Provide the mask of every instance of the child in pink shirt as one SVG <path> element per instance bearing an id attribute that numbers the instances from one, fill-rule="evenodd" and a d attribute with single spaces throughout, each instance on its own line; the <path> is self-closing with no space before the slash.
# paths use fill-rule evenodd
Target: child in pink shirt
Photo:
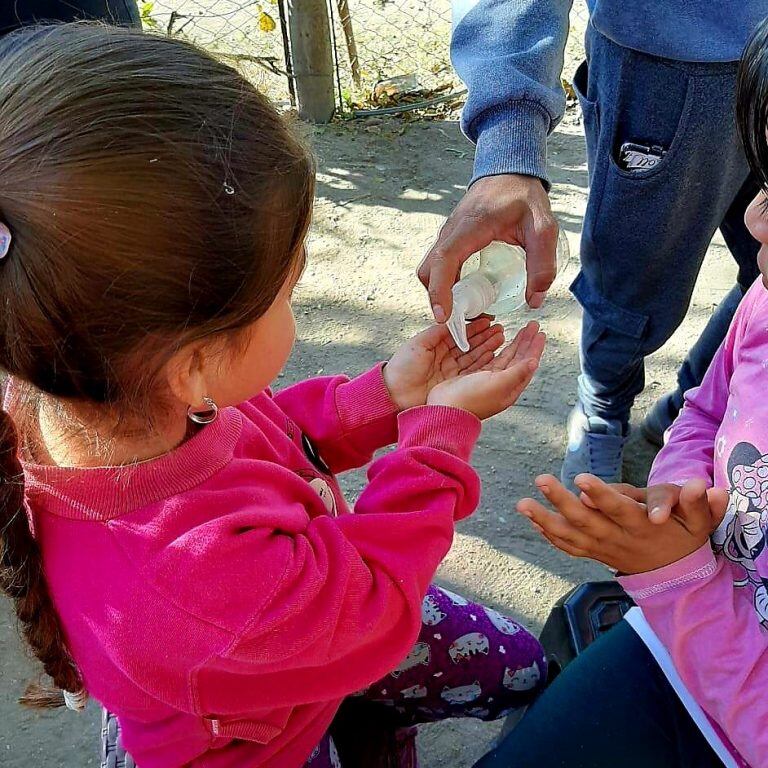
<path id="1" fill-rule="evenodd" d="M 294 346 L 291 292 L 301 274 L 312 204 L 314 167 L 311 155 L 265 98 L 237 72 L 179 40 L 96 26 L 42 28 L 6 39 L 0 60 L 0 366 L 10 377 L 0 418 L 0 585 L 14 602 L 21 629 L 57 689 L 31 688 L 22 700 L 31 705 L 81 707 L 90 694 L 119 716 L 126 748 L 142 768 L 337 765 L 356 744 L 334 744 L 330 729 L 339 708 L 370 707 L 371 719 L 401 726 L 458 715 L 490 719 L 531 701 L 543 686 L 547 670 L 539 643 L 515 621 L 429 584 L 450 545 L 455 523 L 475 511 L 481 486 L 469 460 L 483 420 L 512 405 L 536 370 L 545 340 L 533 323 L 502 349 L 503 331 L 485 318 L 470 324 L 471 350 L 462 355 L 438 325 L 411 339 L 386 363 L 352 380 L 339 376 L 309 380 L 274 394 L 270 388 Z M 395 442 L 396 448 L 370 465 L 367 485 L 352 511 L 342 496 L 335 474 L 368 463 L 376 450 Z"/>
<path id="2" fill-rule="evenodd" d="M 581 499 L 567 492 L 552 476 L 540 477 L 536 483 L 559 513 L 552 512 L 532 499 L 523 500 L 518 507 L 555 546 L 577 557 L 592 557 L 618 570 L 621 583 L 640 608 L 644 619 L 633 611 L 629 620 L 637 635 L 623 622 L 579 657 L 539 700 L 500 751 L 482 761 L 483 768 L 567 765 L 641 767 L 768 766 L 768 391 L 768 21 L 757 30 L 744 55 L 740 70 L 737 115 L 750 166 L 762 188 L 744 216 L 749 231 L 762 245 L 757 259 L 762 276 L 748 291 L 700 387 L 687 393 L 685 408 L 668 433 L 666 443 L 652 467 L 648 488 L 610 487 L 588 474 L 577 478 Z M 570 710 L 569 702 L 587 699 L 592 703 L 570 717 L 564 729 L 547 717 L 551 712 Z M 536 746 L 521 753 L 522 744 Z"/>

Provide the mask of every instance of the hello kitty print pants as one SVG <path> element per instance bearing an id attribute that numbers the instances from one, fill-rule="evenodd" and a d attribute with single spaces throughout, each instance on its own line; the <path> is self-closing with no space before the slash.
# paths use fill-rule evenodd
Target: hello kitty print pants
<path id="1" fill-rule="evenodd" d="M 411 651 L 395 670 L 358 695 L 392 708 L 398 713 L 404 727 L 454 717 L 471 717 L 487 720 L 497 719 L 513 709 L 529 704 L 542 690 L 546 679 L 546 663 L 540 643 L 518 623 L 494 610 L 469 601 L 445 589 L 432 585 L 422 603 L 422 628 L 418 639 Z M 305 763 L 305 768 L 343 768 L 332 739 L 328 733 Z"/>

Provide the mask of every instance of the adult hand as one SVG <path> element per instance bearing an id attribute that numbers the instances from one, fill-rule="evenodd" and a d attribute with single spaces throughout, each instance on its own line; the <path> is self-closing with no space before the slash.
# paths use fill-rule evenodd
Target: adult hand
<path id="1" fill-rule="evenodd" d="M 537 486 L 558 512 L 551 511 L 533 499 L 522 499 L 518 505 L 518 511 L 530 519 L 539 532 L 556 547 L 573 556 L 594 559 L 625 574 L 639 573 L 657 569 L 681 559 L 703 545 L 723 518 L 728 502 L 727 493 L 720 489 L 707 489 L 705 483 L 699 480 L 688 482 L 680 491 L 678 502 L 671 516 L 663 524 L 649 521 L 646 505 L 591 475 L 583 475 L 576 479 L 580 490 L 587 495 L 590 503 L 586 504 L 564 488 L 556 478 L 545 474 L 537 479 Z"/>
<path id="2" fill-rule="evenodd" d="M 471 255 L 495 240 L 521 245 L 526 251 L 528 276 L 526 291 L 526 299 L 531 307 L 539 308 L 556 275 L 556 250 L 558 234 L 558 225 L 552 214 L 548 195 L 539 179 L 534 177 L 510 174 L 481 178 L 472 185 L 442 227 L 435 243 L 430 249 L 418 270 L 419 279 L 427 287 L 434 316 L 438 323 L 444 323 L 452 313 L 452 287 L 459 276 L 462 265 Z"/>
<path id="3" fill-rule="evenodd" d="M 427 395 L 427 404 L 448 406 L 467 410 L 482 420 L 502 412 L 513 405 L 531 381 L 540 361 L 546 340 L 537 323 L 531 322 L 517 334 L 513 341 L 479 369 L 475 367 L 461 375 L 449 379 L 435 386 Z"/>
<path id="4" fill-rule="evenodd" d="M 426 404 L 429 391 L 442 382 L 481 369 L 493 360 L 495 352 L 504 344 L 504 332 L 500 325 L 492 323 L 488 317 L 481 317 L 471 322 L 466 329 L 470 348 L 466 354 L 458 350 L 446 325 L 434 325 L 405 342 L 394 354 L 383 370 L 383 376 L 391 397 L 400 410 Z"/>

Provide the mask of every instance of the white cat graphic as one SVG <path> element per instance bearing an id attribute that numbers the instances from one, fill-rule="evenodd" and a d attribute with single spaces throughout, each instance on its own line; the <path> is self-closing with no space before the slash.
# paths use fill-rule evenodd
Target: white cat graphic
<path id="1" fill-rule="evenodd" d="M 464 635 L 456 639 L 449 647 L 448 653 L 453 663 L 457 663 L 468 660 L 474 655 L 480 654 L 489 655 L 489 641 L 487 636 L 479 632 L 472 632 Z"/>
<path id="2" fill-rule="evenodd" d="M 536 660 L 531 666 L 519 669 L 513 672 L 510 668 L 505 668 L 503 680 L 504 687 L 516 691 L 525 691 L 533 689 L 537 684 L 542 676 Z"/>
<path id="3" fill-rule="evenodd" d="M 516 623 L 507 617 L 492 609 L 486 607 L 484 610 L 489 619 L 496 629 L 507 635 L 513 635 L 520 631 L 521 627 Z"/>
<path id="4" fill-rule="evenodd" d="M 459 606 L 465 606 L 469 604 L 467 600 L 459 595 L 456 594 L 447 589 L 442 587 L 438 587 L 451 601 L 454 605 Z"/>
<path id="5" fill-rule="evenodd" d="M 406 688 L 401 691 L 401 695 L 406 699 L 410 699 L 425 698 L 428 692 L 425 686 L 415 685 L 410 687 Z"/>
<path id="6" fill-rule="evenodd" d="M 397 678 L 404 672 L 419 665 L 428 665 L 431 658 L 431 653 L 429 645 L 423 642 L 417 642 L 403 661 L 390 673 L 392 677 Z"/>
<path id="7" fill-rule="evenodd" d="M 449 703 L 454 704 L 466 703 L 474 701 L 480 697 L 482 693 L 481 685 L 476 680 L 474 683 L 462 686 L 451 688 L 446 686 L 441 693 L 441 698 Z"/>
<path id="8" fill-rule="evenodd" d="M 329 753 L 330 765 L 334 768 L 341 768 L 341 761 L 334 743 L 333 739 L 329 739 Z"/>
<path id="9" fill-rule="evenodd" d="M 426 595 L 423 599 L 422 604 L 422 623 L 426 626 L 434 626 L 440 623 L 445 618 L 447 614 L 442 611 L 434 598 L 430 595 Z"/>

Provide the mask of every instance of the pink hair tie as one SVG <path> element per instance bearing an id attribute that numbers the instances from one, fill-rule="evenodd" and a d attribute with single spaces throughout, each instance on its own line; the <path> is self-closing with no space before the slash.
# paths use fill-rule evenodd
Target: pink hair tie
<path id="1" fill-rule="evenodd" d="M 0 223 L 0 260 L 6 257 L 9 251 L 12 239 L 10 231 L 7 225 L 1 222 Z"/>

